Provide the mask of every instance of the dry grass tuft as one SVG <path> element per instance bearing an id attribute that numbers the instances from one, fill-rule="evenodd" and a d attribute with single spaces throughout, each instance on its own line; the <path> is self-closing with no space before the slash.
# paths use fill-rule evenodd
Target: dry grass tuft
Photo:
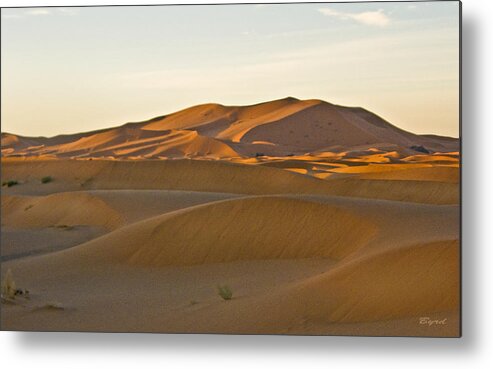
<path id="1" fill-rule="evenodd" d="M 223 286 L 218 286 L 218 294 L 225 300 L 231 300 L 233 295 L 233 293 L 229 286 L 225 285 Z"/>

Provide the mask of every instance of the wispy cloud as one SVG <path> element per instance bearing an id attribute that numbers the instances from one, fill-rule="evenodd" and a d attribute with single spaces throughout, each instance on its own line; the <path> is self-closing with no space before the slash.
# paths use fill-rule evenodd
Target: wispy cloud
<path id="1" fill-rule="evenodd" d="M 78 10 L 74 8 L 58 8 L 55 10 L 60 13 L 66 15 L 76 15 L 78 12 Z"/>
<path id="2" fill-rule="evenodd" d="M 387 26 L 390 22 L 390 18 L 385 13 L 383 9 L 381 9 L 374 11 L 369 11 L 357 13 L 353 13 L 343 12 L 337 11 L 330 8 L 319 8 L 318 11 L 326 16 L 335 17 L 344 20 L 352 20 L 358 22 L 362 24 L 373 26 L 383 27 Z"/>
<path id="3" fill-rule="evenodd" d="M 46 9 L 38 8 L 40 9 L 33 9 L 26 12 L 27 15 L 38 16 L 48 15 L 52 14 L 50 10 Z"/>
<path id="4" fill-rule="evenodd" d="M 26 10 L 22 9 L 18 9 L 12 10 L 4 9 L 2 12 L 2 19 L 20 19 L 30 17 L 45 16 L 58 15 L 67 16 L 76 15 L 78 11 L 73 8 L 69 8 L 63 7 L 65 8 L 34 8 Z"/>
<path id="5" fill-rule="evenodd" d="M 2 12 L 2 18 L 5 19 L 16 19 L 21 18 L 21 15 L 17 14 L 3 14 Z"/>

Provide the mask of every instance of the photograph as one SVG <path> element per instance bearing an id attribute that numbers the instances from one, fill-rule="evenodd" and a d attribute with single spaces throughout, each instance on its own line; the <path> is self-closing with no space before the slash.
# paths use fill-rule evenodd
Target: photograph
<path id="1" fill-rule="evenodd" d="M 461 44 L 462 4 L 458 1 L 365 2 L 237 4 L 152 4 L 146 5 L 1 7 L 1 331 L 108 332 L 130 333 L 460 338 L 462 334 L 461 245 Z"/>

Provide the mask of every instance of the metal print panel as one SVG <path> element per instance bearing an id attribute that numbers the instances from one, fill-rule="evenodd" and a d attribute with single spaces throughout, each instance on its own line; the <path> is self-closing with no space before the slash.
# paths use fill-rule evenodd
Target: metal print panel
<path id="1" fill-rule="evenodd" d="M 1 261 L 1 330 L 254 334 L 460 337 L 460 3 L 455 1 L 395 2 L 260 4 L 2 8 Z"/>

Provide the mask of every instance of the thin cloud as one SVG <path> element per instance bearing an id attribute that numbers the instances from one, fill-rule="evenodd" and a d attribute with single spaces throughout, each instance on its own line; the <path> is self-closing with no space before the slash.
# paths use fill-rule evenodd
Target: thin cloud
<path id="1" fill-rule="evenodd" d="M 27 15 L 38 16 L 49 15 L 51 14 L 50 10 L 46 9 L 33 9 L 26 12 Z"/>
<path id="2" fill-rule="evenodd" d="M 2 18 L 5 19 L 16 19 L 21 18 L 21 16 L 17 14 L 2 14 Z"/>
<path id="3" fill-rule="evenodd" d="M 4 10 L 2 12 L 2 19 L 19 19 L 31 17 L 44 16 L 60 15 L 61 16 L 70 16 L 78 14 L 78 12 L 76 9 L 63 7 L 61 8 L 53 8 L 49 9 L 43 8 L 36 8 L 27 10 L 21 9 L 23 10 L 14 10 L 10 11 Z"/>
<path id="4" fill-rule="evenodd" d="M 319 8 L 318 11 L 324 15 L 338 18 L 344 20 L 353 20 L 362 24 L 373 26 L 383 27 L 387 26 L 390 22 L 390 18 L 384 13 L 383 8 L 375 11 L 369 11 L 357 13 L 350 13 L 337 11 L 330 8 Z"/>
<path id="5" fill-rule="evenodd" d="M 56 10 L 60 13 L 66 15 L 75 15 L 79 12 L 76 9 L 72 8 L 57 8 Z"/>

